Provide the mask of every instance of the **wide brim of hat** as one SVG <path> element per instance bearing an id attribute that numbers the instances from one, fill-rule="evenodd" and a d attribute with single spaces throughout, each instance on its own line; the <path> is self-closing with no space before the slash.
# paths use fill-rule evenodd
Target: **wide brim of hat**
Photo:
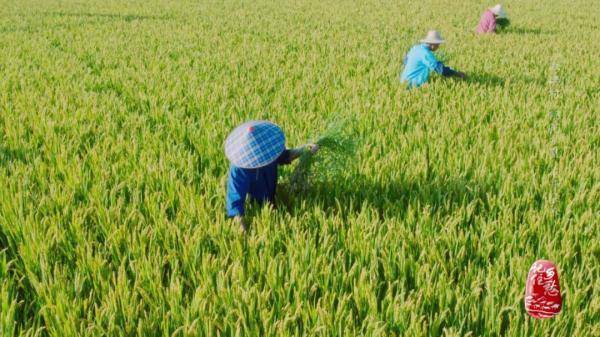
<path id="1" fill-rule="evenodd" d="M 493 7 L 488 9 L 497 16 L 498 16 L 498 18 L 508 19 L 508 16 L 505 10 L 502 7 L 497 14 L 495 10 Z"/>
<path id="2" fill-rule="evenodd" d="M 280 127 L 273 123 L 268 121 L 249 121 L 237 127 L 230 133 L 225 142 L 225 152 L 226 156 L 233 165 L 240 168 L 253 169 L 263 167 L 272 163 L 282 154 L 285 149 L 285 137 L 283 132 Z M 249 129 L 254 129 L 251 135 Z"/>
<path id="3" fill-rule="evenodd" d="M 420 42 L 422 43 L 437 44 L 441 44 L 445 43 L 445 40 L 439 39 L 430 39 L 424 38 L 426 39 L 421 39 Z"/>

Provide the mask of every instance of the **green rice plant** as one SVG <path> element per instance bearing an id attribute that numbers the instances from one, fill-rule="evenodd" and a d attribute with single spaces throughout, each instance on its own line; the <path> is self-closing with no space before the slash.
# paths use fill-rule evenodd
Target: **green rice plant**
<path id="1" fill-rule="evenodd" d="M 451 58 L 448 53 L 442 50 L 436 52 L 436 58 L 441 62 L 445 64 L 449 64 L 448 63 L 451 59 Z"/>
<path id="2" fill-rule="evenodd" d="M 513 1 L 507 4 L 513 25 L 500 34 L 481 36 L 472 33 L 482 7 L 481 0 L 350 1 L 38 0 L 0 1 L 0 336 L 58 337 L 83 336 L 406 336 L 425 337 L 480 336 L 485 337 L 600 336 L 600 294 L 599 241 L 600 193 L 598 101 L 600 93 L 596 0 Z M 284 127 L 290 140 L 309 139 L 317 121 L 338 112 L 330 127 L 323 127 L 320 152 L 282 170 L 282 182 L 288 182 L 298 163 L 298 186 L 306 191 L 286 208 L 250 207 L 251 231 L 245 236 L 224 216 L 224 185 L 229 165 L 221 147 L 231 128 L 248 119 L 269 119 Z M 472 75 L 465 81 L 432 76 L 426 87 L 406 91 L 397 81 L 403 55 L 430 29 L 438 29 L 447 41 L 435 53 L 452 67 Z M 523 307 L 524 280 L 533 261 L 542 258 L 556 262 L 565 301 L 562 313 L 549 321 L 530 319 Z"/>
<path id="3" fill-rule="evenodd" d="M 358 136 L 353 125 L 356 122 L 349 118 L 341 118 L 330 123 L 325 131 L 312 142 L 318 146 L 318 152 L 314 154 L 306 150 L 299 158 L 298 162 L 293 171 L 289 177 L 289 187 L 291 192 L 296 193 L 303 193 L 307 192 L 311 185 L 316 182 L 321 182 L 330 181 L 341 174 L 351 166 L 351 161 L 356 159 L 356 151 L 359 143 Z"/>

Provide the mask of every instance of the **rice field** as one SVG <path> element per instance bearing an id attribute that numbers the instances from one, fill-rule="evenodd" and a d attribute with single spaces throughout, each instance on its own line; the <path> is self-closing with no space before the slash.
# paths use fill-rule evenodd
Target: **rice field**
<path id="1" fill-rule="evenodd" d="M 0 0 L 0 336 L 600 336 L 600 182 L 599 158 L 600 46 L 599 6 L 593 0 L 504 1 L 512 23 L 501 35 L 480 37 L 473 33 L 482 11 L 495 3 L 469 1 L 230 1 Z M 283 127 L 290 147 L 319 138 L 334 121 L 351 120 L 346 132 L 354 143 L 352 153 L 311 173 L 318 177 L 303 193 L 290 193 L 294 165 L 281 170 L 277 207 L 248 207 L 249 232 L 245 236 L 225 215 L 225 181 L 229 165 L 223 151 L 223 141 L 234 127 L 249 119 L 268 119 Z M 439 49 L 448 65 L 468 74 L 467 80 L 444 79 L 434 75 L 426 87 L 408 91 L 398 82 L 403 55 L 430 29 L 438 29 L 448 42 Z M 524 311 L 523 297 L 528 269 L 536 259 L 549 259 L 557 264 L 564 304 L 562 312 L 552 319 L 536 320 Z"/>

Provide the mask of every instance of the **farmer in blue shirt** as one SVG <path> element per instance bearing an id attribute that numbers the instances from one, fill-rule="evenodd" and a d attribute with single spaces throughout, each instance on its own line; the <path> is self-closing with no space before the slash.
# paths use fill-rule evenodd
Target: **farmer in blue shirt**
<path id="1" fill-rule="evenodd" d="M 439 45 L 445 42 L 437 31 L 429 31 L 426 37 L 420 41 L 421 43 L 413 47 L 404 58 L 405 67 L 401 75 L 401 83 L 407 83 L 408 88 L 419 87 L 428 81 L 431 71 L 435 71 L 445 77 L 456 76 L 462 78 L 467 77 L 463 72 L 456 71 L 437 60 L 433 52 L 439 48 Z"/>
<path id="2" fill-rule="evenodd" d="M 314 154 L 318 149 L 317 144 L 309 144 L 293 149 L 285 149 L 285 137 L 282 130 L 276 124 L 266 121 L 251 121 L 238 126 L 228 137 L 225 143 L 225 153 L 231 164 L 228 177 L 226 203 L 227 215 L 239 223 L 243 231 L 246 232 L 246 224 L 244 220 L 246 198 L 248 194 L 251 200 L 261 204 L 265 202 L 273 203 L 276 191 L 278 166 L 291 163 L 307 150 Z"/>

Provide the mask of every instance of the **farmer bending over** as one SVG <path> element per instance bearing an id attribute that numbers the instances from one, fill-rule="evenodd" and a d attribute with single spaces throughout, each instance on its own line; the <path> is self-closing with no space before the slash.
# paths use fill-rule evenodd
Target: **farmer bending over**
<path id="1" fill-rule="evenodd" d="M 503 28 L 509 25 L 509 20 L 507 14 L 503 9 L 502 5 L 498 4 L 493 7 L 486 10 L 481 16 L 480 21 L 476 30 L 480 34 L 490 33 L 494 33 L 497 31 L 497 27 Z"/>
<path id="2" fill-rule="evenodd" d="M 416 45 L 410 49 L 404 59 L 404 69 L 401 75 L 401 83 L 407 83 L 409 88 L 415 87 L 419 87 L 428 81 L 431 71 L 435 71 L 445 77 L 449 77 L 456 76 L 462 78 L 467 77 L 463 72 L 456 71 L 437 60 L 433 52 L 439 48 L 439 45 L 445 42 L 437 31 L 429 31 L 426 37 L 420 41 L 421 43 Z"/>
<path id="3" fill-rule="evenodd" d="M 285 149 L 285 137 L 280 127 L 273 123 L 266 121 L 249 121 L 239 126 L 231 132 L 225 143 L 225 153 L 231 164 L 228 177 L 226 203 L 227 215 L 240 224 L 243 231 L 247 229 L 244 219 L 246 195 L 249 195 L 251 200 L 262 204 L 266 202 L 273 204 L 276 191 L 278 166 L 291 163 L 307 150 L 314 154 L 318 149 L 317 144 L 307 144 L 298 148 L 290 149 Z"/>

